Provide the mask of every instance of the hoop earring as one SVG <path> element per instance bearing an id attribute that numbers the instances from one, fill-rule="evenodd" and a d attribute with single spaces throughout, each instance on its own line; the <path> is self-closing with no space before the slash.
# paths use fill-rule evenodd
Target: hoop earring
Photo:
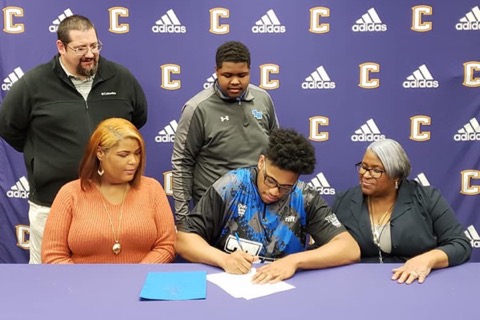
<path id="1" fill-rule="evenodd" d="M 399 187 L 398 182 L 399 181 L 395 181 L 395 189 L 397 189 L 397 191 Z"/>
<path id="2" fill-rule="evenodd" d="M 99 166 L 99 169 L 98 167 L 97 172 L 100 177 L 104 174 L 104 170 Z"/>

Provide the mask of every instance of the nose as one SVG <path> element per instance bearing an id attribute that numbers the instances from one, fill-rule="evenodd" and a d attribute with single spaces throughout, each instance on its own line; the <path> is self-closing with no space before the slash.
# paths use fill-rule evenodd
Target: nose
<path id="1" fill-rule="evenodd" d="M 237 84 L 240 83 L 239 78 L 235 76 L 234 75 L 231 79 L 231 83 Z"/>
<path id="2" fill-rule="evenodd" d="M 365 173 L 363 175 L 364 177 L 369 178 L 373 178 L 371 174 L 371 170 L 369 170 L 367 169 Z M 368 177 L 367 175 L 368 173 Z"/>
<path id="3" fill-rule="evenodd" d="M 139 159 L 139 155 L 134 155 L 134 154 L 130 156 L 129 159 L 128 164 L 134 164 L 138 163 Z"/>
<path id="4" fill-rule="evenodd" d="M 95 55 L 93 51 L 95 49 L 90 48 L 92 47 L 87 47 L 87 51 L 84 56 L 87 57 L 93 57 Z"/>
<path id="5" fill-rule="evenodd" d="M 279 188 L 277 187 L 272 187 L 274 188 L 270 188 L 270 191 L 269 189 L 271 195 L 275 197 L 278 197 L 280 194 Z"/>

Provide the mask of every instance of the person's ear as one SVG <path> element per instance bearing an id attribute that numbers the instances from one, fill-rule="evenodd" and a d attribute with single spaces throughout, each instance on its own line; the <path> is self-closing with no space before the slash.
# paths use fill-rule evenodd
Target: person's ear
<path id="1" fill-rule="evenodd" d="M 97 149 L 97 151 L 96 155 L 99 161 L 101 162 L 103 161 L 105 157 L 105 153 L 103 149 L 99 146 Z"/>
<path id="2" fill-rule="evenodd" d="M 58 40 L 56 42 L 56 46 L 59 53 L 61 54 L 65 54 L 66 52 L 65 44 L 62 41 Z"/>
<path id="3" fill-rule="evenodd" d="M 259 170 L 262 169 L 265 163 L 265 157 L 264 155 L 260 155 L 258 163 L 258 168 Z"/>

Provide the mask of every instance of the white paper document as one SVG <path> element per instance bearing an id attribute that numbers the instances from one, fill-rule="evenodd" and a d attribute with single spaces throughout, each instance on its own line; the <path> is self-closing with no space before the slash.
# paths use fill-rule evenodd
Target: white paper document
<path id="1" fill-rule="evenodd" d="M 295 287 L 283 281 L 272 284 L 255 284 L 251 282 L 252 276 L 256 273 L 256 269 L 252 268 L 249 273 L 242 275 L 231 274 L 224 272 L 207 275 L 207 280 L 215 284 L 232 296 L 236 298 L 244 298 L 248 300 L 292 289 L 296 288 Z"/>

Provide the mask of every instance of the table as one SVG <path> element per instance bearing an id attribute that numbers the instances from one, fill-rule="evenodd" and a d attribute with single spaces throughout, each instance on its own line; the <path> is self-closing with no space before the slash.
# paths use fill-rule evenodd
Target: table
<path id="1" fill-rule="evenodd" d="M 469 263 L 456 267 L 433 271 L 424 284 L 400 285 L 390 279 L 392 268 L 398 266 L 393 264 L 358 264 L 322 270 L 301 271 L 287 281 L 297 288 L 253 300 L 235 299 L 213 284 L 207 281 L 207 296 L 206 300 L 182 301 L 139 301 L 139 294 L 148 272 L 205 270 L 209 273 L 221 272 L 219 269 L 199 264 L 179 263 L 162 265 L 46 265 L 6 264 L 0 265 L 0 319 L 16 320 L 69 319 L 179 319 L 265 320 L 282 319 L 316 319 L 320 320 L 375 319 L 437 319 L 480 319 L 480 303 L 475 291 L 480 288 L 480 263 Z"/>

